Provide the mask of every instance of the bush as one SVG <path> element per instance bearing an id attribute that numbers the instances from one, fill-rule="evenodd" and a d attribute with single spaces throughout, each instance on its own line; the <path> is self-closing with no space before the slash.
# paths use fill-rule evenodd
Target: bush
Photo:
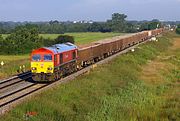
<path id="1" fill-rule="evenodd" d="M 53 45 L 55 43 L 54 40 L 55 39 L 46 38 L 40 37 L 40 38 L 42 45 L 47 47 Z"/>
<path id="2" fill-rule="evenodd" d="M 0 36 L 0 51 L 1 49 L 0 53 L 1 55 L 3 48 L 3 44 L 4 40 L 1 34 Z"/>
<path id="3" fill-rule="evenodd" d="M 180 34 L 180 24 L 176 30 L 176 33 L 179 34 Z"/>
<path id="4" fill-rule="evenodd" d="M 177 34 L 180 34 L 180 28 L 177 28 L 176 31 Z"/>
<path id="5" fill-rule="evenodd" d="M 177 27 L 176 32 L 178 34 L 180 34 L 180 23 Z"/>
<path id="6" fill-rule="evenodd" d="M 55 43 L 53 44 L 59 44 L 69 42 L 73 44 L 75 43 L 74 38 L 73 36 L 65 35 L 60 35 L 55 39 Z"/>

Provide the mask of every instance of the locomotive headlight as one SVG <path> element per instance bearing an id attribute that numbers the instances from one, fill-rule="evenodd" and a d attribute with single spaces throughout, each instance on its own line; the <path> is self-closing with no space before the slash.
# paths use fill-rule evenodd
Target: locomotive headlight
<path id="1" fill-rule="evenodd" d="M 37 68 L 35 67 L 30 68 L 33 70 L 37 70 Z"/>
<path id="2" fill-rule="evenodd" d="M 46 68 L 49 70 L 53 70 L 53 68 L 51 67 Z"/>

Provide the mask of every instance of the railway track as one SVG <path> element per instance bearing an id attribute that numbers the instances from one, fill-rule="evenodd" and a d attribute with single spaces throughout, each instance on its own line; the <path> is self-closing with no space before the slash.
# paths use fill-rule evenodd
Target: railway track
<path id="1" fill-rule="evenodd" d="M 0 82 L 0 93 L 1 91 L 1 90 L 9 87 L 17 84 L 27 80 L 31 77 L 31 73 L 29 72 L 27 73 L 22 75 L 18 77 L 16 77 L 9 79 L 1 81 Z"/>
<path id="2" fill-rule="evenodd" d="M 4 114 L 10 110 L 18 104 L 32 96 L 41 92 L 45 90 L 53 87 L 58 85 L 62 83 L 65 83 L 71 80 L 72 80 L 78 76 L 89 71 L 93 68 L 94 68 L 94 65 L 100 65 L 108 62 L 114 58 L 122 54 L 127 52 L 132 49 L 138 46 L 139 44 L 128 48 L 100 61 L 93 65 L 91 65 L 81 70 L 66 77 L 61 79 L 61 80 L 51 83 L 47 84 L 48 83 L 36 83 L 32 81 L 31 74 L 30 72 L 27 72 L 23 74 L 13 77 L 12 78 L 0 81 L 0 115 Z M 147 41 L 140 43 L 142 44 L 146 42 Z"/>
<path id="3" fill-rule="evenodd" d="M 32 72 L 28 71 L 27 72 L 19 74 L 10 78 L 2 80 L 0 80 L 0 85 L 7 83 L 9 83 L 15 81 L 17 79 L 19 79 L 32 74 L 30 73 Z"/>

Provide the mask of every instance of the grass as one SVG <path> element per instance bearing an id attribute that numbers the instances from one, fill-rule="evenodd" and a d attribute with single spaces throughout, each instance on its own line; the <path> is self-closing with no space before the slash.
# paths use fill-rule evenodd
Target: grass
<path id="1" fill-rule="evenodd" d="M 10 34 L 1 34 L 3 38 L 5 38 Z"/>
<path id="2" fill-rule="evenodd" d="M 25 65 L 27 70 L 28 68 L 29 70 L 30 66 L 29 55 L 22 55 L 16 56 L 12 55 L 8 56 L 0 55 L 0 62 L 3 61 L 4 61 L 5 64 L 3 68 L 1 66 L 0 71 L 0 78 L 4 78 L 14 74 L 16 74 L 16 73 L 20 66 Z M 106 38 L 119 35 L 123 35 L 120 33 L 96 33 L 90 32 L 92 33 L 88 32 L 90 33 L 66 33 L 67 35 L 71 35 L 75 37 L 75 40 L 76 44 L 86 44 L 97 40 Z M 41 34 L 40 36 L 44 37 L 45 38 L 49 38 L 54 39 L 60 34 Z M 7 34 L 3 34 L 3 36 L 5 39 L 8 35 Z"/>
<path id="3" fill-rule="evenodd" d="M 179 77 L 180 72 L 178 70 L 180 66 L 179 61 L 180 59 L 178 55 L 176 59 L 170 58 L 165 60 L 161 60 L 163 56 L 168 56 L 172 54 L 180 54 L 180 51 L 176 53 L 177 50 L 173 50 L 169 51 L 169 48 L 172 44 L 172 39 L 173 35 L 169 36 L 164 36 L 160 38 L 158 42 L 150 42 L 140 46 L 134 53 L 130 52 L 126 54 L 120 56 L 113 60 L 113 61 L 98 67 L 86 74 L 79 77 L 73 81 L 53 88 L 42 93 L 23 103 L 18 106 L 8 114 L 0 118 L 4 121 L 16 120 L 45 121 L 43 120 L 55 121 L 111 121 L 148 120 L 179 120 L 179 99 L 178 92 L 179 88 L 177 85 L 180 75 Z M 148 83 L 148 80 L 142 78 L 143 74 L 143 70 L 151 61 L 155 61 L 158 60 L 166 64 L 171 64 L 174 66 L 168 70 L 157 70 L 157 76 L 163 75 L 162 82 L 154 85 L 152 83 Z M 32 116 L 27 115 L 27 112 L 36 112 L 36 114 Z M 156 58 L 160 57 L 160 59 Z M 164 72 L 168 71 L 168 73 Z"/>
<path id="4" fill-rule="evenodd" d="M 74 36 L 75 40 L 75 43 L 78 44 L 85 44 L 96 41 L 102 39 L 111 37 L 116 36 L 123 35 L 123 33 L 108 33 L 92 32 L 83 33 L 85 32 L 81 33 L 66 33 L 66 35 L 69 35 Z M 41 34 L 39 35 L 45 38 L 47 38 L 54 39 L 58 37 L 58 35 L 61 35 L 59 34 Z"/>
<path id="5" fill-rule="evenodd" d="M 4 62 L 4 66 L 2 67 L 1 65 L 0 70 L 0 78 L 4 78 L 17 73 L 17 71 L 20 67 L 21 66 L 25 65 L 25 69 L 28 70 L 29 70 L 30 66 L 29 55 L 18 55 L 20 56 L 12 55 L 10 56 L 0 55 L 0 62 L 4 61 L 2 62 Z"/>

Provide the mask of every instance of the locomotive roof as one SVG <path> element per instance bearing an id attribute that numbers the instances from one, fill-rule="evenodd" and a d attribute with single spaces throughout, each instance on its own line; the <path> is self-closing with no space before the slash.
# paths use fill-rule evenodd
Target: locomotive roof
<path id="1" fill-rule="evenodd" d="M 44 47 L 44 48 L 49 50 L 53 52 L 54 54 L 61 53 L 63 52 L 72 50 L 77 49 L 77 46 L 71 43 L 65 43 L 61 44 L 56 44 L 50 47 Z"/>

